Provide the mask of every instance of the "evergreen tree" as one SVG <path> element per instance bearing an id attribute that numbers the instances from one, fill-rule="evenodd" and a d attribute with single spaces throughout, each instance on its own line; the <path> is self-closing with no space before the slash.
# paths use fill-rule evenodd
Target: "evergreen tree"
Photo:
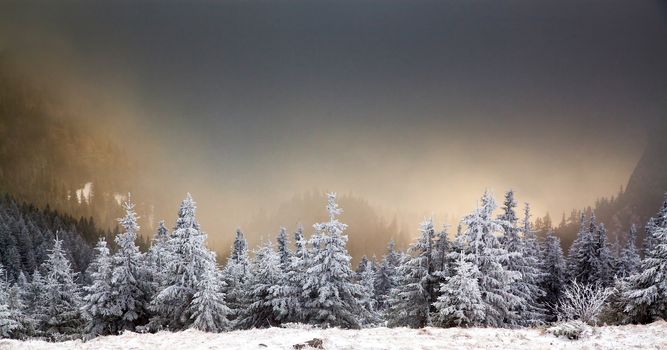
<path id="1" fill-rule="evenodd" d="M 116 235 L 115 242 L 118 248 L 112 258 L 112 274 L 111 281 L 114 292 L 114 300 L 109 303 L 118 309 L 113 312 L 121 315 L 109 329 L 113 332 L 128 330 L 134 331 L 136 327 L 146 323 L 149 316 L 148 309 L 150 298 L 147 294 L 149 289 L 147 272 L 144 265 L 144 258 L 135 242 L 140 228 L 137 222 L 138 218 L 134 210 L 134 206 L 128 193 L 128 199 L 123 205 L 125 216 L 117 220 L 123 229 L 122 233 Z"/>
<path id="2" fill-rule="evenodd" d="M 432 286 L 433 278 L 430 270 L 432 266 L 431 260 L 432 256 L 432 242 L 434 234 L 432 219 L 428 219 L 421 223 L 420 236 L 416 242 L 411 245 L 409 252 L 397 270 L 398 279 L 397 286 L 390 291 L 389 303 L 390 307 L 387 313 L 388 326 L 393 327 L 407 326 L 413 328 L 420 328 L 430 324 L 430 309 L 432 302 Z"/>
<path id="3" fill-rule="evenodd" d="M 122 315 L 122 311 L 116 303 L 116 291 L 112 283 L 112 268 L 110 254 L 106 242 L 103 238 L 98 241 L 96 248 L 98 254 L 89 267 L 92 283 L 91 285 L 84 287 L 86 294 L 83 299 L 84 303 L 82 309 L 86 322 L 86 327 L 85 332 L 91 337 L 102 335 L 114 334 L 119 331 L 117 324 L 118 320 Z"/>
<path id="4" fill-rule="evenodd" d="M 217 269 L 215 261 L 215 254 L 206 248 L 206 234 L 202 232 L 196 218 L 196 204 L 189 193 L 182 202 L 179 209 L 177 222 L 169 242 L 169 251 L 173 254 L 169 260 L 166 287 L 157 294 L 151 304 L 157 315 L 151 321 L 152 327 L 167 326 L 171 329 L 181 329 L 188 328 L 195 320 L 194 314 L 199 306 L 192 302 L 199 288 L 210 287 L 200 281 L 208 274 L 216 274 Z M 225 297 L 220 293 L 221 300 Z"/>
<path id="5" fill-rule="evenodd" d="M 545 310 L 538 301 L 546 295 L 539 285 L 543 276 L 539 263 L 539 256 L 534 254 L 539 253 L 528 250 L 527 243 L 532 234 L 530 223 L 530 216 L 529 207 L 526 206 L 524 221 L 524 237 L 519 236 L 521 230 L 517 225 L 518 219 L 514 210 L 516 204 L 512 190 L 508 191 L 502 208 L 503 212 L 498 218 L 501 222 L 504 231 L 503 240 L 503 247 L 511 256 L 504 264 L 505 269 L 518 273 L 522 277 L 511 286 L 511 293 L 520 299 L 511 306 L 511 311 L 517 315 L 518 319 L 508 321 L 512 324 L 524 326 L 531 326 L 543 322 Z"/>
<path id="6" fill-rule="evenodd" d="M 597 229 L 596 219 L 594 213 L 591 217 L 588 228 L 586 226 L 584 214 L 582 212 L 580 222 L 580 226 L 577 237 L 573 243 L 568 253 L 568 272 L 570 280 L 575 280 L 581 284 L 594 284 L 597 282 L 596 278 L 593 274 L 591 267 L 597 264 L 596 262 L 598 251 L 597 247 L 599 243 L 595 236 Z"/>
<path id="7" fill-rule="evenodd" d="M 628 278 L 623 293 L 623 297 L 626 301 L 625 312 L 627 321 L 635 323 L 647 323 L 662 318 L 667 318 L 667 274 L 664 273 L 667 269 L 667 228 L 664 223 L 667 223 L 667 211 L 660 210 L 658 217 L 654 218 L 654 223 L 663 223 L 663 226 L 656 224 L 652 230 L 651 246 L 645 257 L 641 262 L 639 270 Z"/>
<path id="8" fill-rule="evenodd" d="M 75 337 L 79 335 L 83 322 L 80 311 L 81 304 L 80 289 L 75 280 L 77 274 L 72 271 L 71 266 L 62 247 L 62 241 L 56 237 L 53 248 L 51 251 L 45 264 L 46 277 L 42 304 L 44 309 L 42 330 L 47 337 L 52 340 L 63 340 Z"/>
<path id="9" fill-rule="evenodd" d="M 359 282 L 361 279 L 361 277 L 364 272 L 369 265 L 369 261 L 366 255 L 363 255 L 359 262 L 355 271 L 355 277 Z"/>
<path id="10" fill-rule="evenodd" d="M 374 285 L 378 309 L 383 310 L 388 307 L 387 299 L 392 289 L 397 286 L 397 278 L 396 269 L 397 261 L 399 261 L 398 255 L 395 251 L 394 241 L 391 240 L 388 245 L 387 253 L 382 260 L 376 273 Z"/>
<path id="11" fill-rule="evenodd" d="M 296 322 L 306 322 L 305 318 L 304 307 L 306 300 L 303 294 L 302 288 L 306 281 L 308 264 L 308 253 L 306 247 L 307 243 L 303 235 L 303 229 L 300 225 L 294 233 L 296 247 L 295 252 L 290 258 L 289 264 L 283 269 L 283 278 L 278 285 L 272 286 L 273 302 L 274 310 L 278 313 L 277 318 L 281 323 Z"/>
<path id="12" fill-rule="evenodd" d="M 263 328 L 279 325 L 280 321 L 279 301 L 275 300 L 276 295 L 272 292 L 271 288 L 283 282 L 284 278 L 280 263 L 281 257 L 273 248 L 269 241 L 255 252 L 255 258 L 251 266 L 251 276 L 245 283 L 244 288 L 246 291 L 242 299 L 247 307 L 242 313 L 237 321 L 237 326 L 241 328 Z"/>
<path id="13" fill-rule="evenodd" d="M 348 239 L 344 232 L 347 226 L 339 221 L 338 217 L 342 211 L 336 202 L 336 197 L 335 193 L 329 193 L 327 207 L 329 218 L 328 222 L 314 224 L 315 232 L 310 240 L 314 250 L 309 260 L 310 264 L 308 269 L 305 283 L 303 287 L 308 299 L 304 305 L 308 314 L 308 321 L 313 324 L 326 327 L 360 328 L 359 320 L 364 319 L 367 312 L 359 302 L 363 294 L 362 288 L 357 284 L 353 282 L 354 274 L 350 266 L 351 258 L 347 251 L 346 244 Z"/>
<path id="14" fill-rule="evenodd" d="M 506 269 L 509 260 L 517 257 L 518 253 L 509 253 L 499 242 L 497 236 L 504 233 L 504 220 L 493 219 L 493 212 L 497 207 L 495 199 L 486 191 L 481 200 L 481 204 L 475 211 L 463 218 L 462 223 L 467 227 L 460 237 L 461 241 L 459 245 L 463 247 L 466 256 L 470 256 L 470 262 L 476 266 L 480 272 L 478 283 L 486 313 L 485 325 L 498 327 L 515 324 L 518 317 L 514 308 L 522 302 L 521 297 L 513 294 L 512 285 L 521 280 L 521 274 L 517 272 Z M 454 252 L 452 256 L 459 259 L 458 253 Z"/>
<path id="15" fill-rule="evenodd" d="M 290 263 L 291 253 L 289 248 L 289 244 L 285 227 L 281 227 L 278 236 L 277 240 L 278 246 L 278 250 L 280 257 L 280 263 L 283 270 Z"/>
<path id="16" fill-rule="evenodd" d="M 600 224 L 597 229 L 596 236 L 596 246 L 595 244 L 596 253 L 591 265 L 591 275 L 594 282 L 599 284 L 604 287 L 608 287 L 612 286 L 615 277 L 614 264 L 614 258 L 611 252 L 607 239 L 606 229 L 605 229 L 604 224 Z"/>
<path id="17" fill-rule="evenodd" d="M 250 275 L 250 262 L 248 256 L 247 242 L 242 231 L 237 228 L 235 241 L 234 241 L 231 254 L 223 271 L 224 286 L 224 290 L 226 297 L 227 306 L 233 311 L 229 316 L 231 320 L 235 319 L 242 313 L 246 306 L 243 302 L 242 298 L 244 293 L 244 286 Z"/>
<path id="18" fill-rule="evenodd" d="M 15 313 L 14 315 L 10 306 L 9 286 L 6 277 L 7 274 L 2 264 L 0 264 L 0 338 L 7 338 L 14 337 L 16 332 L 21 329 L 21 324 L 16 320 Z"/>
<path id="19" fill-rule="evenodd" d="M 541 285 L 546 294 L 543 298 L 543 302 L 547 310 L 554 310 L 561 296 L 566 283 L 566 267 L 559 237 L 555 236 L 551 229 L 547 234 L 543 254 L 543 263 L 545 275 Z M 548 321 L 556 321 L 556 315 L 552 313 L 548 315 Z"/>
<path id="20" fill-rule="evenodd" d="M 39 270 L 35 270 L 33 274 L 31 282 L 28 284 L 23 298 L 25 314 L 29 317 L 34 329 L 34 335 L 40 336 L 42 334 L 41 329 L 43 322 L 46 318 L 46 306 L 45 302 L 46 290 L 46 283 Z"/>
<path id="21" fill-rule="evenodd" d="M 375 279 L 376 273 L 373 269 L 371 261 L 367 261 L 366 266 L 361 273 L 359 280 L 362 290 L 360 303 L 367 312 L 366 317 L 360 320 L 362 326 L 369 326 L 377 324 L 380 319 L 377 310 L 377 301 L 375 298 Z"/>
<path id="22" fill-rule="evenodd" d="M 468 256 L 464 253 L 460 253 L 454 268 L 454 274 L 447 278 L 447 282 L 440 285 L 440 295 L 434 305 L 437 311 L 434 317 L 434 324 L 444 327 L 458 326 L 471 327 L 484 325 L 486 316 L 486 310 L 478 282 L 481 278 L 479 268 L 469 260 L 473 260 L 473 257 Z"/>
<path id="23" fill-rule="evenodd" d="M 153 238 L 147 254 L 147 260 L 149 265 L 151 281 L 151 295 L 154 295 L 160 292 L 165 287 L 168 280 L 167 276 L 169 272 L 168 268 L 172 255 L 170 248 L 169 241 L 170 237 L 164 221 L 160 221 L 158 228 Z"/>
<path id="24" fill-rule="evenodd" d="M 637 233 L 635 225 L 632 225 L 630 230 L 628 234 L 626 243 L 620 253 L 618 269 L 618 277 L 623 278 L 630 276 L 636 273 L 641 263 L 641 259 L 638 251 L 636 247 L 636 241 Z"/>
<path id="25" fill-rule="evenodd" d="M 198 282 L 197 291 L 194 295 L 190 308 L 193 310 L 191 317 L 192 321 L 191 327 L 207 332 L 219 332 L 227 330 L 231 328 L 231 324 L 227 317 L 231 313 L 231 309 L 228 308 L 225 302 L 225 298 L 220 280 L 215 270 L 209 268 L 201 277 Z"/>

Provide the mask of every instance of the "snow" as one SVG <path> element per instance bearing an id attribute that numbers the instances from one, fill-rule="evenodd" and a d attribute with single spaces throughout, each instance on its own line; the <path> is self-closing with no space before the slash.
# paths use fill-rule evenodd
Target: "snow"
<path id="1" fill-rule="evenodd" d="M 663 337 L 667 329 L 667 322 L 659 321 L 648 325 L 607 326 L 594 328 L 593 335 L 579 340 L 570 340 L 553 336 L 540 329 L 453 328 L 434 328 L 430 327 L 419 329 L 397 328 L 375 328 L 356 330 L 296 328 L 278 328 L 258 329 L 220 333 L 207 333 L 191 329 L 177 333 L 163 332 L 152 334 L 142 334 L 126 332 L 121 335 L 99 337 L 87 342 L 73 341 L 54 343 L 35 341 L 0 340 L 0 349 L 7 350 L 19 349 L 24 350 L 82 349 L 100 350 L 121 349 L 185 349 L 189 350 L 210 349 L 292 349 L 295 344 L 303 343 L 314 338 L 323 339 L 323 349 L 333 350 L 358 349 L 515 349 L 628 349 L 636 348 L 647 349 L 667 349 L 667 338 Z"/>

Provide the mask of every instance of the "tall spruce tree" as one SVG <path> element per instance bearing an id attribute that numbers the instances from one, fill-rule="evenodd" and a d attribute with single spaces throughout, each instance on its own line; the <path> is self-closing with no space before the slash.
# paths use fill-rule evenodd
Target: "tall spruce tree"
<path id="1" fill-rule="evenodd" d="M 632 275 L 636 273 L 641 263 L 641 259 L 638 251 L 636 246 L 636 242 L 637 232 L 636 227 L 633 223 L 628 233 L 626 243 L 620 252 L 618 270 L 618 275 L 621 279 Z"/>
<path id="2" fill-rule="evenodd" d="M 126 215 L 118 220 L 122 228 L 122 232 L 115 236 L 115 242 L 118 248 L 112 258 L 113 269 L 111 282 L 115 291 L 113 304 L 120 311 L 120 316 L 112 327 L 112 331 L 129 330 L 134 331 L 137 326 L 143 325 L 148 321 L 149 315 L 148 309 L 150 300 L 148 278 L 143 255 L 136 243 L 137 235 L 140 228 L 137 222 L 138 218 L 134 210 L 135 206 L 128 193 L 128 199 L 123 205 Z"/>
<path id="3" fill-rule="evenodd" d="M 347 225 L 339 221 L 338 217 L 342 212 L 337 203 L 335 193 L 329 193 L 327 207 L 330 221 L 314 224 L 315 232 L 310 240 L 314 250 L 311 257 L 303 292 L 309 297 L 305 304 L 308 315 L 308 321 L 313 324 L 326 327 L 360 328 L 360 319 L 365 318 L 367 312 L 358 301 L 363 297 L 363 289 L 353 281 L 354 273 L 349 265 L 351 259 L 346 246 L 348 238 L 344 233 Z"/>
<path id="4" fill-rule="evenodd" d="M 106 240 L 102 238 L 98 242 L 96 248 L 97 254 L 93 262 L 88 269 L 93 284 L 84 287 L 85 295 L 83 299 L 84 303 L 82 309 L 86 322 L 85 331 L 88 337 L 94 337 L 100 335 L 114 334 L 120 330 L 117 327 L 117 321 L 122 315 L 122 311 L 116 303 L 117 298 L 115 296 L 116 291 L 112 282 L 112 264 L 110 255 Z"/>
<path id="5" fill-rule="evenodd" d="M 275 296 L 272 292 L 271 288 L 282 283 L 284 278 L 280 263 L 281 257 L 273 248 L 270 241 L 268 242 L 255 251 L 255 258 L 251 265 L 251 275 L 244 285 L 245 292 L 242 299 L 246 307 L 242 312 L 236 324 L 240 328 L 264 328 L 280 325 L 280 311 Z"/>
<path id="6" fill-rule="evenodd" d="M 503 225 L 505 221 L 493 218 L 493 213 L 497 206 L 495 201 L 487 190 L 483 196 L 479 207 L 461 221 L 467 227 L 460 237 L 462 241 L 458 244 L 463 247 L 465 253 L 480 272 L 478 282 L 485 308 L 486 317 L 485 322 L 486 326 L 500 327 L 515 324 L 518 317 L 514 307 L 522 302 L 521 298 L 513 293 L 511 286 L 522 279 L 520 273 L 506 269 L 509 259 L 515 258 L 517 254 L 508 252 L 499 242 L 497 236 L 504 233 Z M 457 258 L 460 253 L 454 252 L 453 257 Z"/>
<path id="7" fill-rule="evenodd" d="M 434 232 L 433 223 L 430 217 L 420 224 L 420 236 L 411 246 L 397 270 L 398 279 L 396 287 L 391 290 L 389 298 L 389 309 L 386 315 L 389 327 L 402 327 L 421 328 L 430 324 L 431 304 L 435 300 L 431 300 L 433 294 L 432 290 L 433 286 L 432 263 L 431 264 Z"/>
<path id="8" fill-rule="evenodd" d="M 236 229 L 236 237 L 232 247 L 232 251 L 226 265 L 223 270 L 222 274 L 225 284 L 224 290 L 226 297 L 227 305 L 232 311 L 229 319 L 234 320 L 242 313 L 245 308 L 242 298 L 244 291 L 244 284 L 251 275 L 250 270 L 250 261 L 248 257 L 248 247 L 247 242 L 241 229 Z"/>
<path id="9" fill-rule="evenodd" d="M 70 263 L 62 246 L 63 241 L 56 237 L 54 241 L 54 245 L 48 256 L 47 260 L 44 267 L 46 274 L 43 299 L 43 317 L 41 326 L 46 337 L 52 340 L 57 341 L 79 337 L 83 324 L 83 320 L 80 310 L 81 304 L 80 287 L 76 284 L 75 279 L 77 274 L 72 271 Z"/>
<path id="10" fill-rule="evenodd" d="M 622 295 L 626 302 L 624 310 L 627 322 L 640 323 L 647 323 L 659 319 L 667 319 L 667 275 L 664 271 L 667 271 L 667 211 L 662 209 L 654 219 L 655 226 L 650 231 L 652 235 L 651 239 L 652 243 L 637 272 L 633 274 L 628 278 Z"/>
<path id="11" fill-rule="evenodd" d="M 460 253 L 453 269 L 453 274 L 447 278 L 446 282 L 440 284 L 440 295 L 434 304 L 436 311 L 433 322 L 436 326 L 447 327 L 455 326 L 460 327 L 471 327 L 484 325 L 486 316 L 486 309 L 479 286 L 478 282 L 481 277 L 480 272 L 477 266 L 471 262 L 473 258 L 468 256 L 464 253 Z"/>
<path id="12" fill-rule="evenodd" d="M 188 192 L 179 209 L 177 222 L 169 242 L 169 250 L 173 255 L 170 259 L 168 267 L 168 277 L 167 286 L 152 300 L 152 305 L 157 314 L 152 323 L 154 328 L 158 325 L 166 326 L 172 329 L 182 329 L 190 327 L 196 319 L 194 315 L 200 306 L 192 302 L 196 294 L 202 288 L 211 287 L 201 282 L 204 276 L 217 275 L 217 269 L 215 259 L 215 254 L 206 248 L 206 234 L 202 232 L 196 218 L 196 204 Z"/>
<path id="13" fill-rule="evenodd" d="M 547 234 L 545 241 L 543 255 L 543 264 L 545 274 L 541 284 L 542 288 L 545 292 L 543 299 L 543 303 L 547 312 L 547 321 L 556 321 L 556 316 L 554 311 L 566 284 L 566 267 L 560 240 L 551 229 Z"/>

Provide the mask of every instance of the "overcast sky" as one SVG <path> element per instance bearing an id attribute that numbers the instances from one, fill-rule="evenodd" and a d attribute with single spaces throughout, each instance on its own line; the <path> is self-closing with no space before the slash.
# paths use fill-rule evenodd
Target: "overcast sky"
<path id="1" fill-rule="evenodd" d="M 66 92 L 85 114 L 138 153 L 153 159 L 165 171 L 150 180 L 166 185 L 177 199 L 188 189 L 207 207 L 210 224 L 221 218 L 218 209 L 232 207 L 240 211 L 270 210 L 296 193 L 314 188 L 359 194 L 383 210 L 458 216 L 472 208 L 486 187 L 500 196 L 508 187 L 516 190 L 520 201 L 529 200 L 541 215 L 548 210 L 558 218 L 563 211 L 592 204 L 597 197 L 613 195 L 627 180 L 644 147 L 646 131 L 667 115 L 667 5 L 657 1 L 448 1 L 337 1 L 51 2 L 1 1 L 0 6 L 0 50 L 22 58 L 25 68 Z M 225 219 L 224 227 L 236 225 L 236 217 Z"/>

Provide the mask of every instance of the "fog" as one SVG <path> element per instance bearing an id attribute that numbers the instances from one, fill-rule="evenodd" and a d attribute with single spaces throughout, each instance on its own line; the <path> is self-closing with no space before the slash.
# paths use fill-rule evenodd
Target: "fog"
<path id="1" fill-rule="evenodd" d="M 365 203 L 371 209 L 368 220 L 383 224 L 354 234 L 371 236 L 413 234 L 422 217 L 434 215 L 438 224 L 454 224 L 472 208 L 486 188 L 500 197 L 506 189 L 514 189 L 519 200 L 530 202 L 537 216 L 550 212 L 553 216 L 592 204 L 598 197 L 614 195 L 626 183 L 646 143 L 647 129 L 664 119 L 667 49 L 664 10 L 658 3 L 606 2 L 602 12 L 597 5 L 566 1 L 546 6 L 473 2 L 419 2 L 412 4 L 389 2 L 381 9 L 368 2 L 258 4 L 242 2 L 201 3 L 186 9 L 182 3 L 78 3 L 54 4 L 8 1 L 0 6 L 0 54 L 11 72 L 48 97 L 43 112 L 51 119 L 74 125 L 102 145 L 108 140 L 126 164 L 98 168 L 87 176 L 71 175 L 78 187 L 98 178 L 112 177 L 106 190 L 120 193 L 133 192 L 133 197 L 144 204 L 141 223 L 147 235 L 159 218 L 173 224 L 179 201 L 190 191 L 199 205 L 199 219 L 214 245 L 221 250 L 229 244 L 236 227 L 247 227 L 253 240 L 277 232 L 280 224 L 293 229 L 298 222 L 311 223 L 315 218 L 276 214 L 296 197 L 311 191 L 335 191 Z M 81 150 L 73 149 L 64 157 L 81 158 Z M 395 228 L 383 228 L 395 219 Z"/>

